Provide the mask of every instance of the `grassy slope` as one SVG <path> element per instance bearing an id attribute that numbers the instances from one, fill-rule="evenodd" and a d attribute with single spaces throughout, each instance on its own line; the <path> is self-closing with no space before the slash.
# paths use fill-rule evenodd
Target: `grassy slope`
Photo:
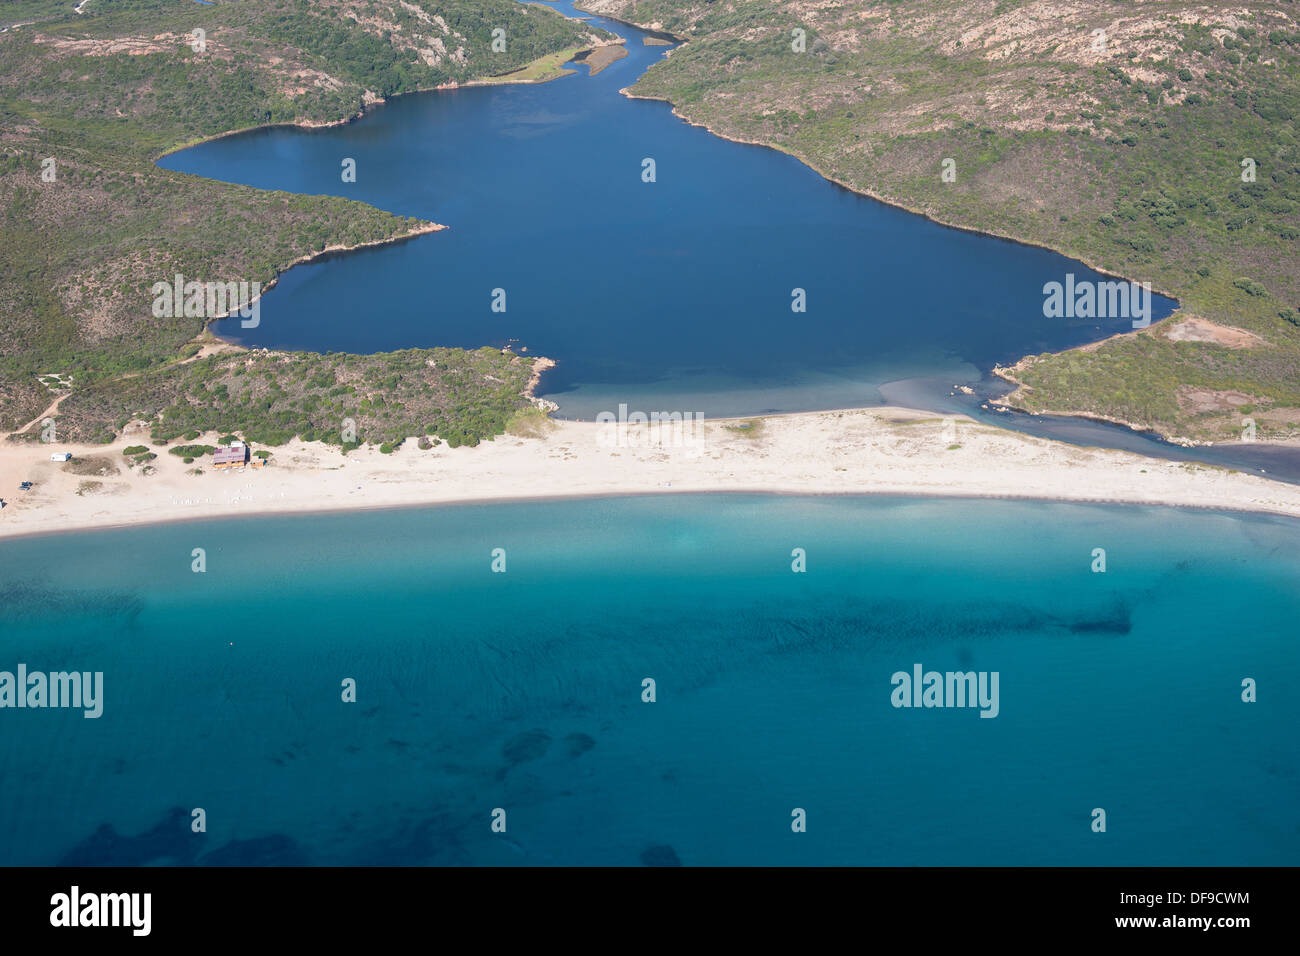
<path id="1" fill-rule="evenodd" d="M 77 0 L 0 0 L 0 28 L 10 27 L 16 24 L 28 24 L 66 17 L 73 14 Z"/>
<path id="2" fill-rule="evenodd" d="M 170 437 L 180 424 L 286 438 L 295 433 L 338 436 L 340 417 L 354 418 L 361 438 L 399 439 L 435 424 L 457 443 L 499 433 L 512 413 L 523 405 L 530 361 L 487 351 L 431 350 L 354 358 L 293 355 L 271 389 L 249 389 L 247 368 L 267 360 L 226 353 L 179 366 L 176 360 L 195 353 L 203 319 L 154 319 L 150 286 L 177 273 L 202 280 L 267 282 L 296 259 L 327 247 L 398 238 L 423 224 L 345 199 L 269 192 L 197 179 L 155 167 L 158 154 L 205 137 L 268 122 L 334 122 L 350 117 L 376 98 L 517 69 L 544 55 L 581 45 L 592 29 L 512 0 L 455 0 L 451 2 L 243 0 L 203 8 L 186 0 L 91 0 L 81 16 L 62 13 L 64 4 L 46 4 L 54 19 L 0 35 L 0 430 L 18 428 L 43 411 L 56 396 L 36 376 L 56 371 L 72 380 L 72 391 L 59 407 L 58 436 L 105 440 L 131 416 L 160 421 L 158 431 Z M 490 52 L 491 28 L 500 25 L 508 30 L 507 53 Z M 196 53 L 190 46 L 194 27 L 206 30 L 206 50 Z M 55 158 L 57 180 L 42 181 L 41 161 Z"/>
<path id="3" fill-rule="evenodd" d="M 1300 138 L 1300 6 L 1287 0 L 1250 4 L 1164 0 L 922 0 L 823 2 L 777 0 L 585 0 L 583 7 L 691 37 L 690 42 L 646 73 L 633 92 L 671 100 L 685 117 L 734 138 L 762 142 L 796 154 L 831 178 L 947 222 L 1051 246 L 1108 271 L 1150 282 L 1180 299 L 1186 313 L 1255 332 L 1266 344 L 1249 350 L 1167 340 L 1162 329 L 1121 337 L 1093 350 L 1027 358 L 1013 373 L 1028 386 L 1014 400 L 1027 409 L 1075 410 L 1154 426 L 1172 435 L 1220 439 L 1238 436 L 1242 411 L 1227 407 L 1225 391 L 1242 392 L 1263 438 L 1300 435 Z M 1206 389 L 1222 408 L 1196 412 L 1179 399 L 1189 385 Z M 1242 158 L 1257 160 L 1257 182 L 1241 181 Z M 941 182 L 942 159 L 955 159 L 957 182 Z M 806 30 L 806 53 L 791 51 L 793 28 Z M 1106 31 L 1105 50 L 1096 49 L 1094 30 Z"/>

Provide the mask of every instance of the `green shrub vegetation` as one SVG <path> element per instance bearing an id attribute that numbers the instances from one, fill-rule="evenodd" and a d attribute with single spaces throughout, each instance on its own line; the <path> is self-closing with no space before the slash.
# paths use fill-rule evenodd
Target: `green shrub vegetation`
<path id="1" fill-rule="evenodd" d="M 368 355 L 260 352 L 215 354 L 199 360 L 171 366 L 152 375 L 103 382 L 74 392 L 60 405 L 60 427 L 75 439 L 109 442 L 120 425 L 136 417 L 134 409 L 149 407 L 161 410 L 153 426 L 155 437 L 164 442 L 192 432 L 228 432 L 236 423 L 247 442 L 276 446 L 296 437 L 341 445 L 349 421 L 357 439 L 350 447 L 365 443 L 396 443 L 411 435 L 436 434 L 451 446 L 474 445 L 486 437 L 502 433 L 520 406 L 531 407 L 522 396 L 532 374 L 532 359 L 488 348 L 471 351 L 435 348 Z M 211 446 L 180 445 L 169 448 L 172 453 L 195 456 L 212 451 Z"/>
<path id="2" fill-rule="evenodd" d="M 1235 5 L 1224 0 L 1105 0 L 1062 8 L 1042 0 L 895 0 L 808 6 L 789 0 L 603 0 L 600 9 L 634 22 L 658 24 L 690 41 L 648 70 L 633 92 L 671 100 L 688 119 L 740 140 L 761 142 L 796 155 L 829 177 L 945 222 L 1049 246 L 1106 271 L 1145 282 L 1178 298 L 1185 312 L 1256 334 L 1264 345 L 1243 349 L 1169 339 L 1155 331 L 1118 338 L 1094 350 L 1033 357 L 1016 375 L 1032 387 L 1018 391 L 1015 403 L 1032 410 L 1081 411 L 1148 425 L 1191 438 L 1231 438 L 1239 433 L 1239 416 L 1184 402 L 1186 386 L 1243 391 L 1258 400 L 1259 437 L 1283 437 L 1300 421 L 1300 327 L 1289 319 L 1300 307 L 1300 6 L 1284 0 Z M 806 52 L 793 52 L 791 30 L 806 30 Z M 1098 29 L 1107 31 L 1106 49 L 1095 51 L 1087 39 Z M 955 160 L 956 182 L 940 179 L 945 157 Z M 1254 160 L 1254 182 L 1244 179 L 1246 159 Z"/>
<path id="3" fill-rule="evenodd" d="M 305 382 L 254 383 L 240 356 L 224 353 L 199 360 L 203 319 L 155 319 L 150 287 L 179 273 L 203 281 L 271 281 L 294 261 L 327 248 L 398 239 L 429 225 L 347 199 L 263 191 L 171 172 L 154 165 L 158 155 L 214 135 L 267 123 L 343 121 L 378 98 L 514 70 L 544 55 L 580 46 L 601 30 L 513 0 L 243 0 L 200 7 L 177 0 L 92 0 L 78 16 L 64 3 L 11 0 L 1 6 L 0 22 L 42 21 L 0 34 L 0 432 L 16 429 L 38 417 L 70 388 L 58 412 L 59 428 L 70 439 L 109 440 L 133 419 L 150 423 L 157 441 L 185 439 L 212 428 L 282 442 L 296 434 L 338 433 L 339 422 L 321 423 L 322 403 L 346 405 L 342 395 L 325 396 L 311 383 L 341 372 L 336 358 L 300 353 L 283 359 Z M 419 376 L 430 398 L 409 396 L 382 414 L 359 413 L 377 429 L 416 433 L 430 422 L 446 430 L 448 442 L 471 443 L 497 431 L 527 399 L 484 383 L 475 373 L 491 365 L 479 353 L 427 350 L 394 358 L 402 368 L 442 359 Z M 369 356 L 346 368 L 348 395 L 381 397 L 392 372 L 386 356 Z M 492 27 L 508 30 L 507 53 L 488 54 Z M 205 29 L 206 50 L 193 51 L 191 30 Z M 395 408 L 419 407 L 420 417 L 402 421 Z M 41 178 L 46 159 L 54 159 L 55 181 Z M 439 45 L 464 56 L 437 54 Z"/>
<path id="4" fill-rule="evenodd" d="M 215 452 L 215 446 L 193 444 L 195 445 L 188 445 L 174 446 L 169 449 L 170 454 L 176 455 L 184 458 L 188 461 L 201 456 L 211 454 Z"/>

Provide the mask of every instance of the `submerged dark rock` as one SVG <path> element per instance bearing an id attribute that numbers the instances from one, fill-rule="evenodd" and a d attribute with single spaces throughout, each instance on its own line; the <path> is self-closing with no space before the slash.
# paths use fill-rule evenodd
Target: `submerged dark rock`
<path id="1" fill-rule="evenodd" d="M 505 743 L 502 750 L 503 755 L 510 765 L 514 765 L 539 758 L 548 751 L 551 743 L 551 738 L 545 731 L 536 729 L 516 735 Z"/>
<path id="2" fill-rule="evenodd" d="M 192 862 L 205 836 L 191 832 L 190 814 L 182 808 L 176 807 L 169 810 L 154 827 L 135 836 L 121 835 L 111 824 L 103 823 L 88 837 L 77 845 L 60 860 L 59 866 L 137 866 L 160 862 L 170 862 L 184 865 Z"/>
<path id="3" fill-rule="evenodd" d="M 1131 632 L 1132 625 L 1130 608 L 1125 605 L 1118 605 L 1102 616 L 1075 620 L 1067 623 L 1067 628 L 1073 633 L 1085 634 L 1092 633 L 1126 635 Z"/>
<path id="4" fill-rule="evenodd" d="M 303 866 L 309 864 L 306 856 L 296 841 L 282 834 L 274 834 L 269 836 L 244 840 L 234 840 L 200 858 L 198 864 L 204 866 Z"/>
<path id="5" fill-rule="evenodd" d="M 570 757 L 577 757 L 593 748 L 596 742 L 594 738 L 584 733 L 578 732 L 569 734 L 565 738 L 565 742 Z"/>
<path id="6" fill-rule="evenodd" d="M 681 867 L 681 861 L 673 848 L 668 845 L 657 845 L 646 849 L 641 855 L 641 860 L 644 865 L 650 867 Z"/>

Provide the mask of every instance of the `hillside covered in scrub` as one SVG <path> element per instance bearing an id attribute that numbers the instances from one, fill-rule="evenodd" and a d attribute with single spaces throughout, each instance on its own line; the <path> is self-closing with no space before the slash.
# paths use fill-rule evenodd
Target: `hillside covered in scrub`
<path id="1" fill-rule="evenodd" d="M 360 440 L 394 440 L 435 426 L 458 444 L 495 434 L 522 407 L 533 360 L 488 351 L 427 350 L 349 358 L 304 354 L 272 358 L 201 346 L 204 317 L 154 317 L 152 284 L 179 274 L 219 282 L 270 282 L 293 262 L 320 251 L 394 239 L 428 230 L 429 224 L 346 199 L 263 191 L 175 173 L 154 165 L 159 155 L 210 136 L 269 123 L 343 122 L 384 97 L 510 73 L 537 60 L 576 51 L 607 34 L 541 7 L 504 0 L 225 0 L 207 6 L 176 0 L 88 0 L 77 15 L 72 3 L 17 0 L 0 5 L 0 103 L 0 432 L 21 429 L 59 400 L 56 423 L 62 439 L 108 440 L 128 417 L 151 421 L 165 434 L 212 429 L 249 432 L 267 441 L 300 435 L 337 436 L 340 416 L 354 418 Z M 492 29 L 508 30 L 506 52 L 491 51 Z"/>
<path id="2" fill-rule="evenodd" d="M 670 100 L 687 119 L 733 138 L 767 144 L 797 155 L 828 177 L 941 221 L 1049 246 L 1106 271 L 1151 284 L 1182 301 L 1181 318 L 1083 350 L 1028 357 L 1007 374 L 1023 384 L 1010 400 L 1026 410 L 1080 412 L 1154 427 L 1168 435 L 1217 440 L 1239 438 L 1245 415 L 1258 422 L 1258 438 L 1300 436 L 1300 7 L 1288 0 L 1241 3 L 1174 0 L 579 0 L 582 7 L 690 39 L 647 72 L 631 92 Z M 943 181 L 944 159 L 952 159 L 953 182 Z"/>

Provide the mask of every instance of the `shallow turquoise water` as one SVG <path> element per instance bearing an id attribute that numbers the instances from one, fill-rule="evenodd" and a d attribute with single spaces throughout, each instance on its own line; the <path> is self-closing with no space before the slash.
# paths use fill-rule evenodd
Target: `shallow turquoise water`
<path id="1" fill-rule="evenodd" d="M 686 496 L 517 504 L 178 525 L 7 542 L 0 550 L 0 670 L 103 670 L 106 704 L 98 721 L 67 710 L 0 710 L 0 864 L 222 862 L 529 864 L 639 864 L 648 848 L 669 846 L 684 864 L 1295 864 L 1300 856 L 1296 621 L 1300 621 L 1300 527 L 1293 521 L 1164 510 L 985 501 Z M 1000 715 L 986 720 L 970 709 L 894 709 L 890 676 L 918 662 L 927 669 L 999 672 Z M 1258 680 L 1259 702 L 1240 702 L 1242 678 Z M 192 808 L 207 810 L 207 834 L 190 833 Z M 1090 832 L 1092 808 L 1107 809 L 1107 833 Z M 1107 549 L 1107 573 L 1090 572 L 1093 548 Z M 358 702 L 342 703 L 340 681 L 357 680 Z M 807 573 L 791 573 L 794 547 L 807 549 Z M 790 831 L 794 807 L 808 811 L 807 833 Z M 489 571 L 494 547 L 506 548 L 507 572 Z M 207 549 L 207 572 L 190 571 L 194 547 Z M 507 833 L 491 832 L 490 812 L 506 809 Z M 641 702 L 644 677 L 657 681 L 657 702 Z"/>

